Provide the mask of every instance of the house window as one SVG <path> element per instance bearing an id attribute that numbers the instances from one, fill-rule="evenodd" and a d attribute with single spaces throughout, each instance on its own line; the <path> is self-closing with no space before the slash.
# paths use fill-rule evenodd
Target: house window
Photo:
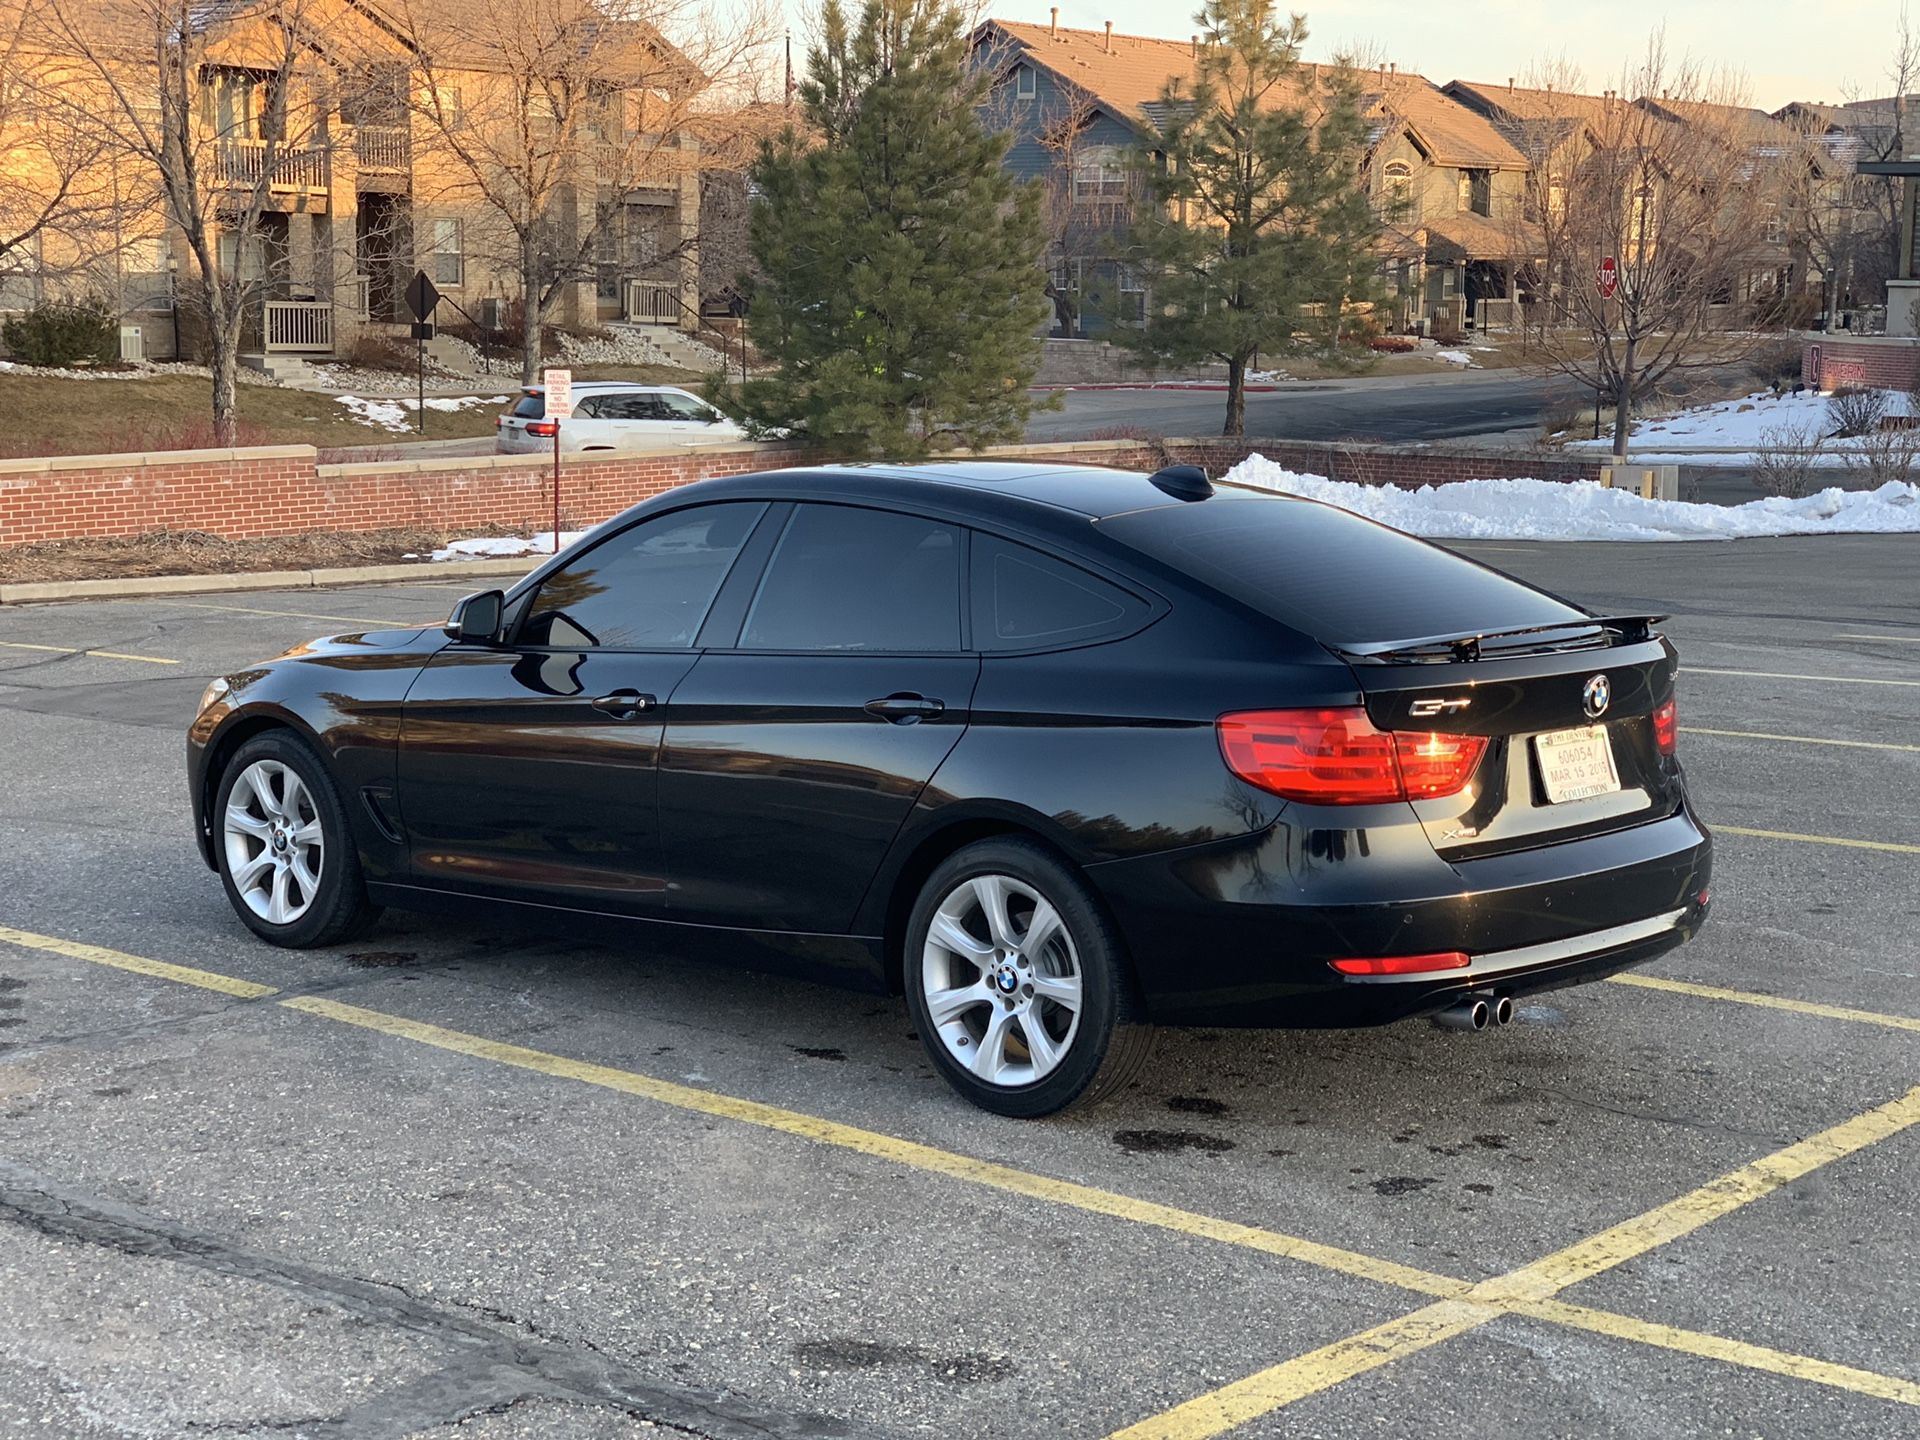
<path id="1" fill-rule="evenodd" d="M 1022 65 L 1015 70 L 1015 91 L 1017 98 L 1024 100 L 1035 98 L 1037 85 L 1037 78 L 1034 70 L 1030 66 Z"/>
<path id="2" fill-rule="evenodd" d="M 1072 159 L 1071 194 L 1074 202 L 1118 201 L 1126 197 L 1128 186 L 1128 175 L 1124 154 L 1118 146 L 1091 146 L 1077 152 Z"/>
<path id="3" fill-rule="evenodd" d="M 464 284 L 463 222 L 456 219 L 436 219 L 431 222 L 432 258 L 432 272 L 436 285 L 457 287 Z"/>
<path id="4" fill-rule="evenodd" d="M 1764 227 L 1764 236 L 1766 243 L 1778 245 L 1785 242 L 1785 221 L 1776 208 L 1768 213 Z"/>
<path id="5" fill-rule="evenodd" d="M 1117 266 L 1118 316 L 1120 323 L 1132 326 L 1144 326 L 1147 287 L 1143 274 L 1130 266 Z"/>
<path id="6" fill-rule="evenodd" d="M 1381 191 L 1381 214 L 1383 218 L 1403 222 L 1412 217 L 1412 168 L 1407 162 L 1395 160 L 1384 167 Z"/>
<path id="7" fill-rule="evenodd" d="M 1458 210 L 1490 217 L 1491 205 L 1491 172 L 1483 169 L 1461 169 L 1458 174 Z"/>
<path id="8" fill-rule="evenodd" d="M 464 129 L 464 112 L 461 90 L 456 86 L 436 86 L 432 92 L 432 97 L 434 120 L 443 132 L 452 132 Z"/>

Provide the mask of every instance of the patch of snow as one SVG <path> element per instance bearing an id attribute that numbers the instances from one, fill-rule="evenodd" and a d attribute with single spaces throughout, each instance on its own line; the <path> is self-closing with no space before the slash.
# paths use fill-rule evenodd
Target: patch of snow
<path id="1" fill-rule="evenodd" d="M 392 399 L 365 398 L 351 394 L 333 396 L 335 402 L 345 407 L 359 423 L 399 433 L 409 430 L 414 424 L 407 416 L 419 410 L 419 401 L 411 397 Z M 443 413 L 452 413 L 468 409 L 503 405 L 507 403 L 506 395 L 485 396 L 429 397 L 425 403 L 428 410 Z"/>
<path id="2" fill-rule="evenodd" d="M 1300 474 L 1254 453 L 1226 473 L 1225 480 L 1329 503 L 1424 538 L 1578 541 L 1729 539 L 1780 535 L 1920 532 L 1920 485 L 1891 481 L 1872 491 L 1825 490 L 1799 499 L 1771 497 L 1736 506 L 1648 500 L 1628 491 L 1605 489 L 1592 482 L 1559 483 L 1528 479 L 1472 480 L 1406 491 L 1395 487 L 1360 485 Z"/>
<path id="3" fill-rule="evenodd" d="M 1450 364 L 1463 367 L 1471 367 L 1476 363 L 1466 351 L 1459 349 L 1444 349 L 1433 352 L 1432 358 Z"/>
<path id="4" fill-rule="evenodd" d="M 455 541 L 432 552 L 431 559 L 436 562 L 460 561 L 488 558 L 511 558 L 553 553 L 553 531 L 544 531 L 525 537 L 479 537 Z M 588 531 L 563 531 L 559 533 L 559 548 L 564 549 L 579 541 Z"/>
<path id="5" fill-rule="evenodd" d="M 1688 408 L 1670 416 L 1646 418 L 1635 422 L 1629 443 L 1713 446 L 1748 449 L 1764 445 L 1773 432 L 1788 427 L 1827 437 L 1833 429 L 1828 410 L 1828 396 L 1810 391 L 1775 395 L 1768 389 L 1721 402 Z M 1895 417 L 1912 414 L 1906 395 L 1890 392 L 1886 414 Z M 1610 439 L 1572 441 L 1569 448 L 1608 448 Z M 1855 445 L 1853 440 L 1834 440 L 1829 443 L 1844 447 Z"/>

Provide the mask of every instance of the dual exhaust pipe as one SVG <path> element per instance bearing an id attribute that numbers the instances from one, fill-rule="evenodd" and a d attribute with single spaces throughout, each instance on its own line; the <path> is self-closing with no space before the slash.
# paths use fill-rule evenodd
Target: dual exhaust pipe
<path id="1" fill-rule="evenodd" d="M 1447 1029 L 1478 1032 L 1510 1025 L 1514 1019 L 1515 1009 L 1511 996 L 1485 996 L 1467 995 L 1433 1016 L 1435 1023 Z"/>

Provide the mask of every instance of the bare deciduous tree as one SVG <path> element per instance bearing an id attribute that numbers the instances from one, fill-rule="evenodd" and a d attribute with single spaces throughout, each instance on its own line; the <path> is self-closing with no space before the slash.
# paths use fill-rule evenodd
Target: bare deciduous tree
<path id="1" fill-rule="evenodd" d="M 212 375 L 212 417 L 217 438 L 231 444 L 235 424 L 239 359 L 250 322 L 256 326 L 277 265 L 264 217 L 277 212 L 289 190 L 324 182 L 329 75 L 316 56 L 326 17 L 307 0 L 40 0 L 34 12 L 46 52 L 60 58 L 37 93 L 62 127 L 92 138 L 123 173 L 150 176 L 157 185 L 161 226 L 171 225 L 192 266 L 181 296 L 200 321 Z M 346 42 L 335 30 L 326 43 L 338 64 Z"/>
<path id="2" fill-rule="evenodd" d="M 1656 36 L 1644 60 L 1625 75 L 1618 94 L 1588 107 L 1585 144 L 1563 166 L 1533 169 L 1515 252 L 1540 256 L 1536 288 L 1546 299 L 1537 363 L 1577 381 L 1614 410 L 1613 454 L 1625 457 L 1635 407 L 1678 372 L 1722 366 L 1749 352 L 1759 340 L 1738 313 L 1765 250 L 1767 221 L 1776 203 L 1736 86 L 1712 79 L 1690 62 L 1671 63 Z M 1614 293 L 1603 296 L 1599 271 L 1611 259 Z"/>
<path id="3" fill-rule="evenodd" d="M 0 286 L 17 279 L 36 281 L 48 277 L 84 275 L 113 251 L 117 193 L 113 171 L 98 127 L 75 128 L 46 97 L 47 87 L 57 69 L 54 58 L 37 44 L 23 7 L 0 16 Z"/>
<path id="4" fill-rule="evenodd" d="M 759 7 L 718 17 L 691 0 L 402 0 L 393 11 L 414 56 L 414 83 L 407 102 L 416 123 L 415 194 L 421 205 L 465 218 L 467 251 L 517 280 L 524 309 L 522 380 L 530 384 L 540 364 L 541 329 L 562 307 L 570 288 L 592 285 L 603 256 L 618 251 L 627 195 L 636 190 L 675 190 L 696 180 L 705 163 L 687 124 L 716 88 L 738 78 L 771 33 L 770 11 Z M 698 241 L 693 225 L 675 226 L 669 233 L 651 232 L 633 259 L 661 266 L 689 254 Z"/>

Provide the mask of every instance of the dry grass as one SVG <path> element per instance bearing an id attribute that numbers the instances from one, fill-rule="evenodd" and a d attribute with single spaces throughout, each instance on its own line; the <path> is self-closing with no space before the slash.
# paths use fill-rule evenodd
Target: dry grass
<path id="1" fill-rule="evenodd" d="M 209 574 L 401 563 L 410 553 L 419 558 L 454 539 L 502 533 L 513 527 L 495 525 L 477 528 L 416 527 L 363 533 L 317 532 L 255 540 L 231 540 L 196 531 L 164 531 L 131 537 L 69 539 L 0 549 L 0 582 L 9 583 L 183 574 Z M 436 572 L 458 573 L 451 567 L 436 567 Z"/>
<path id="2" fill-rule="evenodd" d="M 210 383 L 202 377 L 168 375 L 136 380 L 71 380 L 40 376 L 0 375 L 0 410 L 8 419 L 0 435 L 0 458 L 62 454 L 121 453 L 211 446 Z M 356 422 L 330 395 L 244 383 L 239 390 L 239 444 L 308 444 L 331 447 L 399 442 L 407 438 Z M 495 412 L 487 407 L 452 413 L 428 412 L 424 439 L 477 437 L 493 433 Z M 481 393 L 510 394 L 515 387 L 504 385 Z"/>

